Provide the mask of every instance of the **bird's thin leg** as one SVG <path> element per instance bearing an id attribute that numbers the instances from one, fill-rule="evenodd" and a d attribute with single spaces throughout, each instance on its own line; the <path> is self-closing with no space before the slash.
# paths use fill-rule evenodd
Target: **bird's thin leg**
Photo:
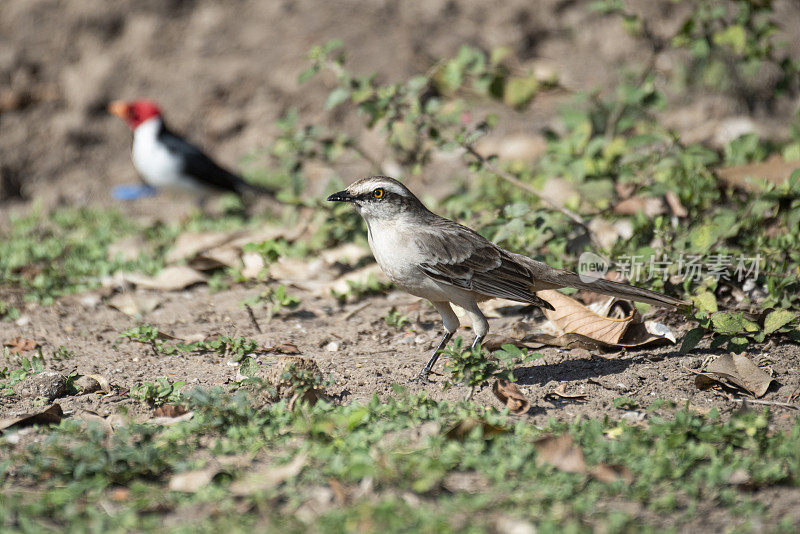
<path id="1" fill-rule="evenodd" d="M 472 345 L 471 348 L 474 349 L 480 345 L 485 337 L 485 335 L 477 335 L 474 340 Z"/>
<path id="2" fill-rule="evenodd" d="M 440 351 L 444 349 L 449 341 L 453 337 L 453 332 L 446 331 L 445 334 L 436 349 L 418 377 L 417 380 L 424 382 L 428 380 L 428 376 L 439 357 Z"/>

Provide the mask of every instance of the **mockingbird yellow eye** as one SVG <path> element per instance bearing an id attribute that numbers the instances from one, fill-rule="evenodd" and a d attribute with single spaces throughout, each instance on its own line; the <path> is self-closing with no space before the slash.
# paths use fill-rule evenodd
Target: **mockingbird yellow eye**
<path id="1" fill-rule="evenodd" d="M 385 191 L 382 188 L 378 188 L 373 191 L 373 196 L 375 199 L 379 199 L 383 197 L 385 195 Z"/>

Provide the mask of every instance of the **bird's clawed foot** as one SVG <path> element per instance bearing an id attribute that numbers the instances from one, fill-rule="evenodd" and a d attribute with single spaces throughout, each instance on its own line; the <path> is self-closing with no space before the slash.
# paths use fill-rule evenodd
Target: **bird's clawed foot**
<path id="1" fill-rule="evenodd" d="M 411 381 L 422 384 L 427 384 L 431 383 L 431 381 L 429 377 L 430 371 L 428 370 L 424 370 L 415 378 Z"/>
<path id="2" fill-rule="evenodd" d="M 441 351 L 445 348 L 447 344 L 453 335 L 454 334 L 446 331 L 444 335 L 433 354 L 421 372 L 413 381 L 425 384 L 430 382 L 429 376 L 433 367 L 438 359 Z"/>

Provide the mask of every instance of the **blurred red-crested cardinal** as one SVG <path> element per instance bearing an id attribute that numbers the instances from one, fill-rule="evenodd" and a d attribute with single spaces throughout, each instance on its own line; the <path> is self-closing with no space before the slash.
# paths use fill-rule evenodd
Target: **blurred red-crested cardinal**
<path id="1" fill-rule="evenodd" d="M 157 188 L 187 190 L 199 195 L 204 195 L 214 191 L 230 191 L 241 195 L 245 193 L 272 194 L 267 190 L 248 183 L 240 177 L 217 164 L 200 149 L 169 130 L 165 124 L 159 107 L 150 100 L 136 100 L 128 102 L 114 101 L 107 107 L 110 113 L 119 117 L 126 122 L 133 132 L 132 160 L 135 168 L 147 185 Z"/>

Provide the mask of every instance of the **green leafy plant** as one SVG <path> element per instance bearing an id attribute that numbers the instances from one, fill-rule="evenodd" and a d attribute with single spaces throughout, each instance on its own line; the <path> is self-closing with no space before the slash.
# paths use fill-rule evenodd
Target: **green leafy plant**
<path id="1" fill-rule="evenodd" d="M 293 391 L 295 395 L 301 398 L 308 392 L 313 390 L 318 391 L 322 391 L 327 387 L 335 383 L 333 379 L 329 377 L 325 377 L 318 372 L 301 368 L 294 364 L 290 364 L 281 375 L 280 379 L 283 385 L 284 385 Z"/>
<path id="2" fill-rule="evenodd" d="M 2 300 L 0 300 L 0 320 L 7 321 L 12 321 L 16 320 L 19 316 L 19 311 L 13 306 Z"/>
<path id="3" fill-rule="evenodd" d="M 238 362 L 249 354 L 258 350 L 258 344 L 255 340 L 243 337 L 218 336 L 207 340 L 187 343 L 182 341 L 171 342 L 174 338 L 161 333 L 155 326 L 145 324 L 123 332 L 119 335 L 133 341 L 150 345 L 155 353 L 167 355 L 184 354 L 195 352 L 206 352 L 217 353 L 222 357 L 226 358 L 230 357 L 234 361 Z"/>
<path id="4" fill-rule="evenodd" d="M 637 400 L 624 396 L 615 398 L 612 402 L 614 408 L 628 410 L 634 410 L 639 408 L 639 403 Z"/>
<path id="5" fill-rule="evenodd" d="M 5 367 L 0 371 L 0 391 L 3 396 L 9 396 L 14 394 L 13 386 L 31 376 L 39 373 L 43 371 L 45 361 L 41 349 L 38 349 L 38 353 L 30 357 L 20 356 L 12 358 L 7 347 L 4 347 L 4 355 L 7 360 L 13 359 L 18 367 L 13 369 Z"/>
<path id="6" fill-rule="evenodd" d="M 177 403 L 181 401 L 181 388 L 185 385 L 185 381 L 177 381 L 171 382 L 167 377 L 160 377 L 154 382 L 145 382 L 130 388 L 129 393 L 130 397 L 143 403 L 153 406 L 157 406 L 168 402 L 173 403 Z"/>
<path id="7" fill-rule="evenodd" d="M 686 333 L 680 351 L 687 352 L 696 347 L 706 332 L 710 332 L 714 335 L 710 347 L 715 348 L 725 345 L 728 351 L 741 352 L 751 343 L 762 343 L 768 335 L 784 334 L 793 334 L 796 339 L 800 339 L 800 331 L 796 328 L 797 316 L 795 312 L 785 309 L 776 309 L 766 312 L 760 320 L 755 317 L 748 318 L 744 312 L 728 311 L 719 311 L 717 301 L 713 293 L 706 291 L 695 296 L 694 300 L 697 310 L 694 317 L 700 325 Z"/>
<path id="8" fill-rule="evenodd" d="M 392 307 L 384 318 L 385 323 L 389 326 L 398 329 L 402 329 L 403 326 L 410 323 L 410 319 L 396 310 L 396 308 Z"/>
<path id="9" fill-rule="evenodd" d="M 467 348 L 462 348 L 462 339 L 458 336 L 450 346 L 441 352 L 448 358 L 444 367 L 445 371 L 451 373 L 444 385 L 445 390 L 456 384 L 462 383 L 470 387 L 468 399 L 472 398 L 477 387 L 493 379 L 500 379 L 515 381 L 513 370 L 515 366 L 524 364 L 543 356 L 538 353 L 528 354 L 527 349 L 522 349 L 510 344 L 502 345 L 501 350 L 495 351 L 491 356 L 479 346 Z"/>
<path id="10" fill-rule="evenodd" d="M 243 306 L 249 306 L 253 308 L 264 306 L 267 309 L 268 319 L 274 315 L 280 313 L 284 308 L 293 309 L 297 307 L 300 303 L 300 298 L 288 294 L 285 285 L 281 284 L 276 287 L 269 287 L 258 295 L 245 299 L 242 303 Z"/>
<path id="11" fill-rule="evenodd" d="M 61 345 L 53 352 L 52 359 L 59 361 L 64 360 L 68 360 L 74 357 L 74 354 L 63 345 Z"/>

